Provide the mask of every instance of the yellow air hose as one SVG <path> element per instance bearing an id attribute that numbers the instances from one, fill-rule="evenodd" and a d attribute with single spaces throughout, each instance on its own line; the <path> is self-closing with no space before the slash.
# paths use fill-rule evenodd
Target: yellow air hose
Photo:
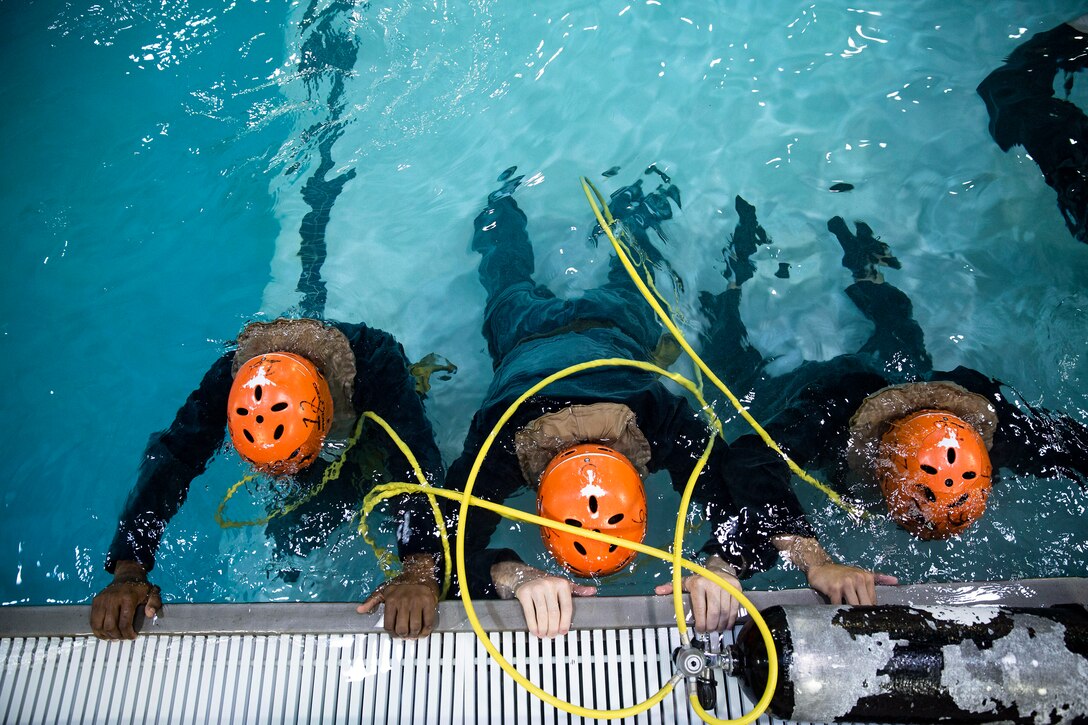
<path id="1" fill-rule="evenodd" d="M 242 521 L 229 519 L 224 516 L 225 507 L 241 486 L 258 477 L 248 474 L 229 488 L 215 513 L 215 519 L 222 529 L 265 525 L 274 518 L 285 516 L 317 496 L 329 482 L 339 476 L 348 454 L 360 438 L 365 420 L 372 420 L 383 429 L 407 460 L 423 492 L 433 491 L 412 451 L 388 423 L 377 414 L 368 410 L 360 416 L 346 445 L 340 456 L 326 468 L 319 483 L 297 500 L 260 518 Z M 373 507 L 364 508 L 364 521 L 360 524 L 359 532 L 375 552 L 384 569 L 389 555 L 368 536 L 365 526 L 365 517 Z M 433 495 L 427 495 L 433 511 L 440 537 L 445 542 L 447 535 L 444 519 Z M 451 583 L 451 569 L 447 553 L 440 598 L 447 596 Z"/>
<path id="2" fill-rule="evenodd" d="M 822 492 L 838 505 L 854 516 L 864 516 L 864 512 L 842 500 L 840 496 L 827 486 L 810 475 L 790 458 L 751 415 L 731 391 L 691 347 L 684 336 L 661 306 L 645 282 L 641 279 L 620 242 L 612 231 L 615 221 L 601 193 L 589 179 L 582 177 L 581 181 L 584 192 L 598 222 L 609 238 L 618 257 L 643 296 L 665 326 L 674 336 L 684 351 L 689 355 L 696 366 L 728 399 L 734 407 L 766 444 L 782 458 L 796 475 Z"/>
<path id="3" fill-rule="evenodd" d="M 405 493 L 423 493 L 429 498 L 441 531 L 445 558 L 444 584 L 448 587 L 450 554 L 443 521 L 434 496 L 461 501 L 457 532 L 456 559 L 459 581 L 466 581 L 463 532 L 470 505 L 479 506 L 511 519 L 546 527 L 635 550 L 671 563 L 673 570 L 673 598 L 681 639 L 687 644 L 688 638 L 682 603 L 682 567 L 710 579 L 740 601 L 759 630 L 768 653 L 768 681 L 762 696 L 751 712 L 735 720 L 720 720 L 705 712 L 694 693 L 689 696 L 692 707 L 702 721 L 714 724 L 746 725 L 759 717 L 767 708 L 777 683 L 778 667 L 774 644 L 766 624 L 755 607 L 738 589 L 716 574 L 682 557 L 686 513 L 699 475 L 709 459 L 715 437 L 722 434 L 721 423 L 701 394 L 701 385 L 648 363 L 623 359 L 602 359 L 574 365 L 551 375 L 533 386 L 512 403 L 486 438 L 474 462 L 463 493 L 421 485 L 394 483 L 376 487 L 364 500 L 359 532 L 365 532 L 365 518 L 381 499 Z M 574 527 L 487 501 L 471 495 L 483 461 L 502 428 L 524 401 L 555 381 L 576 373 L 604 366 L 628 366 L 650 371 L 671 379 L 692 393 L 710 419 L 715 435 L 711 436 L 685 487 L 678 513 L 672 553 L 609 535 Z M 760 436 L 787 464 L 794 473 L 821 491 L 837 504 L 854 514 L 859 514 L 833 491 L 797 466 L 748 412 L 731 391 L 701 359 L 660 304 L 667 303 L 656 289 L 651 272 L 644 281 L 629 258 L 627 250 L 611 230 L 615 221 L 602 195 L 590 181 L 582 177 L 583 189 L 599 223 L 609 238 L 618 257 L 645 299 L 695 364 L 697 375 L 704 375 L 720 389 L 740 414 Z M 606 719 L 630 717 L 655 706 L 669 693 L 681 676 L 676 675 L 659 691 L 640 704 L 615 710 L 594 710 L 563 701 L 541 689 L 516 670 L 493 645 L 480 623 L 466 587 L 461 587 L 461 594 L 467 617 L 481 643 L 504 671 L 526 690 L 557 708 L 577 716 Z M 384 421 L 374 416 L 408 456 L 406 447 Z"/>
<path id="4" fill-rule="evenodd" d="M 463 492 L 404 483 L 385 484 L 375 488 L 364 500 L 360 530 L 365 530 L 365 518 L 381 499 L 405 493 L 417 493 L 461 501 L 455 558 L 459 582 L 467 581 L 464 554 L 464 532 L 469 506 L 479 506 L 511 519 L 553 529 L 637 551 L 673 564 L 674 606 L 681 635 L 687 641 L 679 574 L 681 566 L 707 578 L 736 598 L 747 611 L 760 631 L 768 652 L 768 683 L 762 697 L 750 713 L 735 720 L 719 720 L 704 712 L 699 716 L 706 722 L 714 724 L 746 725 L 759 717 L 769 704 L 777 681 L 778 667 L 770 632 L 758 611 L 741 591 L 716 574 L 682 557 L 682 542 L 687 510 L 698 476 L 706 464 L 721 423 L 699 394 L 696 385 L 681 375 L 664 370 L 650 363 L 619 358 L 612 358 L 579 363 L 552 374 L 531 387 L 510 405 L 485 439 L 471 469 Z M 484 460 L 503 427 L 525 401 L 552 383 L 579 372 L 609 366 L 633 367 L 668 377 L 695 395 L 710 418 L 716 433 L 708 438 L 707 446 L 689 478 L 677 515 L 677 532 L 672 553 L 638 543 L 523 512 L 473 496 L 472 491 Z M 502 669 L 523 688 L 556 708 L 577 716 L 600 719 L 626 718 L 648 710 L 669 694 L 681 675 L 676 675 L 658 692 L 637 705 L 611 710 L 598 710 L 582 707 L 562 700 L 538 687 L 515 669 L 495 647 L 480 623 L 467 587 L 461 586 L 461 595 L 467 618 L 481 643 Z M 447 568 L 451 558 L 447 538 L 442 539 Z"/>
<path id="5" fill-rule="evenodd" d="M 672 564 L 673 599 L 681 638 L 687 644 L 688 638 L 682 603 L 682 568 L 707 578 L 740 601 L 759 630 L 768 654 L 768 681 L 762 696 L 751 712 L 736 720 L 720 720 L 705 712 L 694 693 L 688 699 L 702 721 L 716 725 L 748 725 L 767 709 L 777 683 L 778 669 L 775 646 L 765 621 L 743 593 L 723 578 L 682 556 L 686 515 L 698 476 L 709 460 L 715 437 L 722 435 L 722 424 L 701 394 L 701 387 L 680 375 L 641 361 L 613 358 L 580 363 L 559 371 L 538 382 L 511 404 L 487 436 L 473 464 L 463 492 L 429 487 L 414 456 L 392 428 L 372 411 L 364 414 L 382 427 L 408 459 L 420 484 L 392 483 L 378 486 L 364 499 L 359 530 L 366 537 L 366 517 L 381 500 L 402 494 L 420 493 L 427 496 L 434 511 L 444 552 L 443 596 L 450 586 L 450 551 L 443 518 L 435 496 L 460 501 L 455 560 L 459 581 L 466 581 L 463 534 L 470 506 L 479 506 L 514 520 L 542 526 L 641 552 Z M 525 401 L 549 385 L 570 375 L 609 365 L 633 367 L 665 376 L 688 390 L 699 401 L 714 430 L 685 487 L 678 512 L 672 553 L 620 538 L 547 519 L 475 497 L 471 494 L 485 458 L 502 428 Z M 589 180 L 582 176 L 582 187 L 598 222 L 639 291 L 696 366 L 696 374 L 704 375 L 721 391 L 766 444 L 782 458 L 794 473 L 853 515 L 864 515 L 794 463 L 691 347 L 662 305 L 667 303 L 656 290 L 650 272 L 644 281 L 629 258 L 628 251 L 612 231 L 615 221 L 601 193 Z M 642 713 L 662 701 L 681 678 L 678 673 L 656 693 L 638 705 L 612 710 L 596 710 L 568 703 L 541 689 L 516 670 L 499 652 L 481 626 L 466 586 L 460 589 L 468 620 L 483 646 L 506 673 L 523 688 L 554 707 L 577 716 L 599 719 L 619 719 Z"/>
<path id="6" fill-rule="evenodd" d="M 463 530 L 469 505 L 480 506 L 508 518 L 628 548 L 669 562 L 673 569 L 673 600 L 682 641 L 687 645 L 688 637 L 682 602 L 681 569 L 686 568 L 710 580 L 739 600 L 759 628 L 769 655 L 768 684 L 763 696 L 751 712 L 737 720 L 719 720 L 702 710 L 695 695 L 691 703 L 703 721 L 715 724 L 746 725 L 759 717 L 769 704 L 777 679 L 777 661 L 769 631 L 758 611 L 741 591 L 716 574 L 681 556 L 686 515 L 697 479 L 709 458 L 716 436 L 722 434 L 720 421 L 703 398 L 697 386 L 686 378 L 646 362 L 615 358 L 576 364 L 547 377 L 521 395 L 507 410 L 488 436 L 475 461 L 463 493 L 429 486 L 417 460 L 410 449 L 385 420 L 370 410 L 360 417 L 346 450 L 325 472 L 320 483 L 299 500 L 260 519 L 236 521 L 223 518 L 223 510 L 239 487 L 255 477 L 247 476 L 230 488 L 216 512 L 216 519 L 223 528 L 263 525 L 275 517 L 286 515 L 314 497 L 331 480 L 340 474 L 348 449 L 360 438 L 363 421 L 369 418 L 383 429 L 409 462 L 419 484 L 396 482 L 375 487 L 364 499 L 359 528 L 360 533 L 382 560 L 385 556 L 367 535 L 366 518 L 381 500 L 403 494 L 425 494 L 431 504 L 444 550 L 444 568 L 441 599 L 449 592 L 451 577 L 451 558 L 445 524 L 435 496 L 462 501 L 458 525 L 456 558 L 459 580 L 465 581 Z M 689 478 L 678 511 L 673 553 L 602 533 L 583 529 L 520 511 L 472 496 L 471 491 L 487 453 L 504 425 L 523 403 L 545 387 L 567 376 L 608 365 L 633 367 L 668 377 L 692 393 L 709 417 L 714 431 Z M 638 705 L 612 710 L 594 710 L 563 701 L 538 687 L 515 669 L 493 645 L 479 621 L 467 589 L 463 587 L 461 593 L 467 617 L 480 641 L 504 671 L 522 687 L 549 704 L 574 715 L 599 719 L 624 718 L 643 712 L 656 705 L 667 696 L 680 678 L 678 673 L 656 693 Z"/>
<path id="7" fill-rule="evenodd" d="M 319 483 L 295 501 L 260 518 L 248 520 L 234 520 L 226 518 L 224 514 L 226 506 L 241 486 L 258 478 L 251 474 L 244 477 L 229 488 L 213 516 L 221 528 L 237 528 L 266 525 L 274 518 L 285 516 L 317 496 L 330 481 L 336 479 L 340 474 L 348 453 L 360 438 L 366 413 L 356 423 L 351 436 L 340 456 L 326 468 Z M 410 457 L 410 462 L 414 463 L 414 458 Z"/>

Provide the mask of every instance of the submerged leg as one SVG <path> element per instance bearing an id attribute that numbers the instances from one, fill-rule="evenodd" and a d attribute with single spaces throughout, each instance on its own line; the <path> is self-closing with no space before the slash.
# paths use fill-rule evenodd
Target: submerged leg
<path id="1" fill-rule="evenodd" d="M 517 284 L 532 283 L 535 261 L 532 246 L 526 231 L 527 218 L 510 194 L 498 196 L 493 192 L 486 207 L 475 217 L 472 249 L 482 254 L 479 270 L 479 279 L 487 292 L 489 305 L 505 290 Z"/>
<path id="2" fill-rule="evenodd" d="M 730 279 L 729 288 L 718 294 L 700 292 L 700 310 L 709 324 L 702 338 L 703 355 L 706 362 L 726 380 L 727 384 L 748 388 L 762 369 L 765 361 L 760 353 L 750 343 L 746 328 L 740 314 L 741 286 L 754 275 L 755 265 L 749 260 L 761 244 L 769 244 L 770 239 L 757 220 L 755 207 L 738 195 L 735 200 L 739 221 L 723 252 L 727 268 L 722 274 Z"/>
<path id="3" fill-rule="evenodd" d="M 986 104 L 990 119 L 989 131 L 1003 152 L 1021 144 L 1040 169 L 1047 184 L 1057 192 L 1059 208 L 1071 233 L 1081 242 L 1088 242 L 1088 152 L 1085 148 L 1088 137 L 1088 116 L 1068 99 L 1075 73 L 1088 67 L 1088 18 L 1084 17 L 1036 35 L 1015 49 L 1002 66 L 995 70 L 978 86 L 977 91 Z M 1066 72 L 1065 88 L 1067 99 L 1055 98 L 1054 79 L 1060 71 Z"/>
<path id="4" fill-rule="evenodd" d="M 617 254 L 610 255 L 607 283 L 591 291 L 575 302 L 579 318 L 607 320 L 641 343 L 647 352 L 647 358 L 666 368 L 678 357 L 679 348 L 672 336 L 663 332 L 662 324 L 631 278 Z M 653 227 L 661 239 L 665 238 L 660 223 L 672 217 L 671 203 L 679 204 L 679 190 L 671 183 L 661 185 L 647 197 L 643 192 L 641 179 L 611 194 L 609 207 L 626 232 L 624 236 L 631 260 L 641 278 L 656 285 L 656 270 L 665 269 L 678 289 L 682 289 L 682 282 L 649 237 L 647 229 Z M 603 233 L 598 225 L 595 229 L 595 236 Z"/>
<path id="5" fill-rule="evenodd" d="M 900 375 L 907 379 L 930 372 L 932 368 L 932 360 L 925 348 L 923 331 L 913 317 L 913 308 L 910 299 L 899 289 L 885 282 L 877 267 L 884 266 L 898 269 L 902 266 L 891 253 L 889 247 L 874 236 L 870 227 L 863 222 L 856 222 L 857 234 L 852 234 L 840 216 L 828 221 L 828 228 L 837 238 L 844 251 L 843 266 L 851 271 L 855 281 L 845 292 L 858 308 L 874 325 L 874 332 L 858 352 L 874 356 L 889 374 Z"/>
<path id="6" fill-rule="evenodd" d="M 753 276 L 755 267 L 750 261 L 750 256 L 756 252 L 759 246 L 769 244 L 770 240 L 766 232 L 758 222 L 755 207 L 738 195 L 735 199 L 735 208 L 740 219 L 728 246 L 723 249 L 723 254 L 727 267 L 724 274 L 727 278 L 731 276 L 730 287 L 738 288 Z"/>
<path id="7" fill-rule="evenodd" d="M 877 268 L 883 266 L 895 269 L 901 269 L 901 263 L 892 255 L 888 246 L 874 235 L 870 227 L 864 222 L 855 222 L 857 234 L 851 233 L 842 217 L 837 216 L 828 221 L 827 228 L 836 236 L 844 253 L 842 260 L 843 266 L 850 270 L 855 280 L 863 280 L 879 283 L 883 282 L 883 276 Z"/>
<path id="8" fill-rule="evenodd" d="M 479 267 L 479 278 L 487 293 L 483 330 L 493 364 L 497 368 L 505 355 L 521 341 L 529 337 L 546 333 L 567 322 L 570 304 L 558 298 L 545 286 L 536 284 L 532 278 L 535 262 L 532 245 L 526 230 L 527 218 L 512 197 L 521 177 L 510 179 L 513 170 L 508 170 L 498 179 L 505 184 L 489 196 L 488 204 L 475 219 L 472 248 L 482 255 Z"/>
<path id="9" fill-rule="evenodd" d="M 652 165 L 643 173 L 648 174 L 655 173 L 662 178 L 662 183 L 652 192 L 645 194 L 642 187 L 643 179 L 638 179 L 631 184 L 612 193 L 608 207 L 627 232 L 633 255 L 644 261 L 644 265 L 652 275 L 656 269 L 665 269 L 677 290 L 683 291 L 683 282 L 659 249 L 650 239 L 648 231 L 652 229 L 663 243 L 668 243 L 668 237 L 661 224 L 673 217 L 672 204 L 681 209 L 681 198 L 679 189 L 664 172 Z M 616 284 L 625 274 L 621 266 L 618 270 L 610 269 L 609 284 Z M 595 244 L 602 232 L 600 227 L 595 225 L 591 238 Z"/>

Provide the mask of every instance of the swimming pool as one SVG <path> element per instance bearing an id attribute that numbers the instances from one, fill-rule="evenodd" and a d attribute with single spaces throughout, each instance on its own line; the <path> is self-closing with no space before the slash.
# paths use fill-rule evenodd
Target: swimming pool
<path id="1" fill-rule="evenodd" d="M 863 340 L 867 327 L 841 291 L 848 280 L 825 222 L 834 215 L 868 221 L 904 264 L 888 277 L 911 297 L 937 367 L 973 366 L 1014 386 L 1027 402 L 1088 420 L 1088 293 L 1088 247 L 1071 239 L 1034 164 L 1019 150 L 1003 155 L 986 132 L 986 112 L 974 88 L 1019 42 L 1082 11 L 1074 2 L 990 3 L 983 15 L 950 3 L 780 3 L 754 14 L 742 4 L 652 1 L 596 3 L 205 3 L 45 5 L 3 9 L 4 94 L 13 110 L 4 120 L 9 176 L 1 207 L 12 225 L 5 268 L 4 369 L 8 382 L 0 603 L 86 602 L 107 580 L 100 567 L 149 433 L 165 426 L 204 371 L 249 318 L 318 310 L 335 319 L 363 321 L 395 333 L 413 360 L 437 351 L 460 368 L 432 391 L 427 405 L 447 464 L 455 457 L 491 374 L 479 327 L 483 300 L 469 243 L 471 221 L 502 170 L 516 163 L 527 178 L 518 194 L 537 247 L 539 280 L 572 295 L 602 279 L 609 249 L 586 245 L 590 216 L 576 178 L 585 173 L 608 190 L 635 179 L 650 162 L 668 171 L 682 191 L 684 209 L 670 224 L 668 255 L 686 283 L 678 303 L 692 332 L 698 330 L 697 292 L 723 289 L 719 251 L 735 223 L 731 200 L 738 192 L 755 205 L 774 244 L 756 257 L 760 266 L 742 308 L 754 344 L 782 369 L 851 350 Z M 855 524 L 806 489 L 800 490 L 830 551 L 912 581 L 1088 574 L 1083 491 L 1068 481 L 1004 478 L 985 519 L 959 540 L 921 545 L 884 521 Z M 347 525 L 321 553 L 296 563 L 301 575 L 289 583 L 268 567 L 269 544 L 260 529 L 221 531 L 212 514 L 243 469 L 234 455 L 223 455 L 198 482 L 166 532 L 154 578 L 172 600 L 209 601 L 358 599 L 378 578 L 373 558 Z M 298 291 L 300 245 L 318 242 L 326 241 L 321 288 Z M 649 564 L 605 590 L 642 593 L 664 573 Z M 796 573 L 778 571 L 756 579 L 755 587 L 800 583 Z M 779 261 L 791 264 L 789 280 L 773 277 Z M 522 532 L 532 552 L 541 552 L 535 532 Z M 840 180 L 856 187 L 846 194 L 828 191 Z M 302 224 L 328 210 L 327 225 Z"/>

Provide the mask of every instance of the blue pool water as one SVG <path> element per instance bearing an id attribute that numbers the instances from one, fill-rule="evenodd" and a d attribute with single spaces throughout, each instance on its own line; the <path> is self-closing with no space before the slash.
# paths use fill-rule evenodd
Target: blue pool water
<path id="1" fill-rule="evenodd" d="M 0 203 L 8 228 L 3 269 L 2 371 L 6 382 L 0 515 L 0 603 L 84 602 L 108 580 L 100 566 L 150 432 L 162 428 L 246 320 L 320 310 L 333 319 L 362 320 L 395 333 L 413 360 L 435 351 L 459 365 L 455 377 L 434 387 L 427 405 L 447 464 L 453 460 L 491 373 L 480 329 L 483 299 L 468 244 L 472 220 L 501 170 L 516 163 L 527 180 L 518 194 L 537 246 L 539 279 L 573 295 L 600 282 L 609 250 L 586 245 L 590 216 L 576 178 L 588 174 L 609 190 L 635 179 L 650 162 L 668 171 L 684 195 L 667 252 L 686 284 L 676 303 L 693 338 L 700 327 L 695 294 L 723 289 L 719 251 L 735 223 L 731 200 L 738 192 L 755 205 L 774 243 L 755 257 L 760 266 L 741 307 L 755 345 L 782 370 L 856 349 L 868 328 L 841 290 L 849 280 L 825 221 L 835 215 L 868 221 L 904 264 L 887 277 L 911 296 L 937 369 L 970 366 L 1012 384 L 1031 405 L 1063 410 L 1088 424 L 1088 246 L 1072 240 L 1034 163 L 1019 149 L 1004 155 L 991 140 L 975 85 L 1021 41 L 1082 12 L 1070 1 L 960 3 L 823 2 L 759 3 L 639 1 L 317 3 L 176 1 L 146 4 L 89 1 L 0 4 L 6 182 Z M 828 548 L 850 561 L 921 581 L 1088 574 L 1084 492 L 1069 481 L 1003 478 L 984 521 L 953 541 L 919 544 L 883 520 L 855 524 L 807 488 L 801 491 Z M 318 554 L 297 562 L 298 581 L 286 582 L 269 568 L 269 545 L 261 529 L 221 531 L 212 513 L 244 469 L 227 453 L 194 483 L 186 504 L 167 529 L 154 578 L 171 600 L 356 600 L 380 578 L 372 554 L 347 525 Z M 329 206 L 320 287 L 298 291 L 300 246 L 321 238 L 311 220 L 316 197 Z M 649 562 L 607 586 L 605 593 L 647 592 L 664 570 Z M 537 534 L 510 526 L 504 538 L 539 556 Z M 756 579 L 754 586 L 796 585 L 797 573 L 778 571 Z M 654 496 L 673 507 L 677 496 L 655 480 Z M 773 277 L 779 261 L 791 264 L 789 280 Z M 856 186 L 849 194 L 827 191 L 840 180 Z M 664 524 L 649 543 L 668 540 Z M 1072 99 L 1086 106 L 1080 81 Z"/>

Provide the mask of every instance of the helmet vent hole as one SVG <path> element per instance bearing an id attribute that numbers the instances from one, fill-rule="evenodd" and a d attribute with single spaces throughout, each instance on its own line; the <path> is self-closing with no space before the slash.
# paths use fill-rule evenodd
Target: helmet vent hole
<path id="1" fill-rule="evenodd" d="M 951 487 L 955 484 L 954 483 L 953 479 L 949 478 L 947 478 L 944 483 L 946 487 Z"/>
<path id="2" fill-rule="evenodd" d="M 271 407 L 271 411 L 276 412 L 280 412 L 288 408 L 288 402 L 279 402 Z"/>
<path id="3" fill-rule="evenodd" d="M 276 427 L 273 436 L 274 440 L 279 440 L 282 436 L 284 432 L 284 426 L 281 424 Z"/>
<path id="4" fill-rule="evenodd" d="M 255 419 L 256 423 L 261 424 L 264 422 L 264 417 L 261 415 L 257 415 Z"/>
<path id="5" fill-rule="evenodd" d="M 934 467 L 929 465 L 924 464 L 920 466 L 921 470 L 930 475 L 936 475 L 938 470 Z"/>
<path id="6" fill-rule="evenodd" d="M 248 409 L 242 407 L 238 407 L 235 411 L 237 415 L 242 416 L 247 416 L 249 413 Z"/>
<path id="7" fill-rule="evenodd" d="M 971 480 L 977 477 L 977 473 L 973 471 L 967 471 L 962 474 L 962 478 L 966 480 Z"/>
<path id="8" fill-rule="evenodd" d="M 580 527 L 582 526 L 582 523 L 576 519 L 568 518 L 563 522 L 571 526 Z"/>
<path id="9" fill-rule="evenodd" d="M 609 553 L 612 553 L 619 547 L 615 544 L 611 544 L 609 547 Z"/>
<path id="10" fill-rule="evenodd" d="M 936 502 L 936 496 L 934 492 L 930 488 L 926 487 L 922 487 L 925 497 L 930 503 Z"/>
<path id="11" fill-rule="evenodd" d="M 954 464 L 956 457 L 956 452 L 954 448 L 947 448 L 947 459 L 950 464 Z"/>
<path id="12" fill-rule="evenodd" d="M 598 501 L 596 495 L 591 495 L 589 498 L 589 506 L 591 513 L 597 514 L 598 509 Z"/>
<path id="13" fill-rule="evenodd" d="M 254 390 L 254 397 L 256 401 L 260 401 L 262 397 L 263 393 L 262 387 L 261 385 L 257 385 Z"/>
<path id="14" fill-rule="evenodd" d="M 965 493 L 957 499 L 953 503 L 949 505 L 950 508 L 954 508 L 966 503 L 969 497 L 969 493 Z"/>
<path id="15" fill-rule="evenodd" d="M 608 519 L 608 524 L 613 525 L 617 524 L 624 519 L 624 513 L 619 513 L 614 515 Z"/>
<path id="16" fill-rule="evenodd" d="M 250 443 L 254 443 L 255 441 L 254 437 L 253 436 L 248 429 L 243 429 L 243 433 L 245 437 Z"/>
<path id="17" fill-rule="evenodd" d="M 300 451 L 301 450 L 297 448 L 289 455 L 287 460 L 291 460 L 295 458 L 299 455 Z"/>
<path id="18" fill-rule="evenodd" d="M 587 556 L 587 552 L 585 548 L 581 543 L 577 541 L 573 543 L 574 548 L 583 556 Z"/>

